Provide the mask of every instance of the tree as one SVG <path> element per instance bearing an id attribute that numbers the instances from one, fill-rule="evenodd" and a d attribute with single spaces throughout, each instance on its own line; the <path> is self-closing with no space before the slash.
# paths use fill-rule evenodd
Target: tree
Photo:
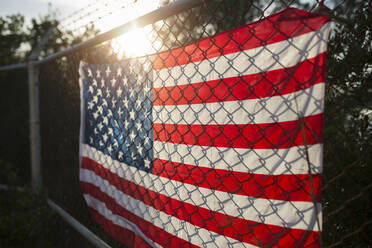
<path id="1" fill-rule="evenodd" d="M 325 219 L 324 237 L 327 244 L 339 242 L 340 238 L 356 230 L 372 218 L 371 203 L 371 199 L 368 193 L 368 184 L 370 191 L 371 160 L 372 149 L 370 143 L 372 136 L 372 84 L 372 26 L 372 4 L 368 1 L 348 1 L 338 4 L 331 13 L 345 19 L 347 23 L 336 22 L 329 42 L 327 70 L 324 139 L 325 146 L 324 163 L 324 183 L 323 191 Z M 365 227 L 340 244 L 352 247 L 364 247 L 372 244 L 372 240 L 367 235 L 372 231 Z"/>
<path id="2" fill-rule="evenodd" d="M 28 99 L 27 94 L 27 72 L 22 69 L 14 71 L 2 71 L 0 74 L 0 84 L 2 95 L 0 98 L 0 113 L 2 117 L 0 124 L 1 131 L 0 156 L 0 162 L 2 169 L 6 165 L 8 161 L 12 163 L 18 172 L 29 164 L 28 154 L 28 140 L 27 117 L 28 107 L 26 103 Z M 27 32 L 25 28 L 24 17 L 20 15 L 12 15 L 4 17 L 0 17 L 0 65 L 7 65 L 20 62 L 24 59 L 24 55 L 21 49 L 23 44 L 27 39 Z M 1 183 L 6 183 L 7 181 L 4 174 L 0 174 Z M 28 175 L 21 178 L 26 181 L 28 180 Z M 29 171 L 27 166 L 25 173 Z"/>
<path id="3" fill-rule="evenodd" d="M 184 45 L 198 40 L 251 22 L 275 12 L 289 6 L 296 7 L 307 10 L 311 9 L 312 6 L 308 3 L 303 3 L 299 0 L 283 0 L 279 1 L 261 0 L 251 0 L 247 1 L 241 0 L 233 1 L 217 0 L 204 1 L 202 5 L 183 12 L 177 15 L 169 17 L 165 20 L 153 25 L 154 31 L 152 37 L 154 43 L 162 44 L 155 51 L 165 50 Z M 163 0 L 160 5 L 165 5 L 172 1 L 169 0 Z"/>
<path id="4" fill-rule="evenodd" d="M 0 91 L 2 95 L 0 99 L 0 114 L 1 118 L 0 127 L 1 131 L 0 156 L 0 184 L 15 186 L 25 186 L 26 191 L 17 191 L 14 187 L 9 191 L 0 190 L 0 247 L 68 247 L 73 246 L 90 247 L 89 243 L 78 234 L 62 220 L 47 206 L 45 193 L 36 194 L 28 187 L 30 183 L 29 146 L 28 93 L 27 76 L 27 70 L 23 69 L 0 72 Z M 51 14 L 32 20 L 30 26 L 26 27 L 24 21 L 24 17 L 20 15 L 14 15 L 0 18 L 1 45 L 0 50 L 0 65 L 7 65 L 26 61 L 31 52 L 37 45 L 51 27 L 56 27 L 40 56 L 46 56 L 64 49 L 96 33 L 95 27 L 89 27 L 85 34 L 77 36 L 70 31 L 61 31 L 58 27 L 58 23 Z M 52 63 L 54 67 L 40 66 L 41 73 L 55 76 L 56 82 L 47 81 L 51 84 L 59 84 L 61 80 L 67 80 L 66 71 L 70 69 L 59 60 Z M 48 87 L 47 95 L 54 97 L 53 101 L 62 101 L 66 108 L 71 107 L 71 98 L 64 99 L 57 92 L 59 87 Z M 81 57 L 75 56 L 70 60 L 75 61 Z M 42 122 L 43 126 L 49 122 Z M 78 81 L 75 81 L 75 90 Z M 62 62 L 68 62 L 65 58 Z M 51 100 L 48 104 L 54 103 Z"/>
<path id="5" fill-rule="evenodd" d="M 23 59 L 22 55 L 19 53 L 19 49 L 22 43 L 26 41 L 27 36 L 26 32 L 24 28 L 24 17 L 20 15 L 12 15 L 4 17 L 0 17 L 0 65 L 7 65 L 19 62 Z"/>

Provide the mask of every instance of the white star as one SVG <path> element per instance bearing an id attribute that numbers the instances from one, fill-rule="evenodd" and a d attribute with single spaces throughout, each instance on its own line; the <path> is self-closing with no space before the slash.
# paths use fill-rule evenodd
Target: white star
<path id="1" fill-rule="evenodd" d="M 94 105 L 95 104 L 91 101 L 89 101 L 88 104 L 88 109 L 92 109 Z"/>
<path id="2" fill-rule="evenodd" d="M 120 151 L 118 153 L 118 158 L 121 159 L 123 158 L 123 153 L 124 152 Z"/>
<path id="3" fill-rule="evenodd" d="M 113 117 L 113 113 L 112 113 L 111 109 L 109 109 L 107 110 L 107 114 L 109 117 Z"/>
<path id="4" fill-rule="evenodd" d="M 97 112 L 99 113 L 103 113 L 103 108 L 100 104 L 97 108 Z"/>
<path id="5" fill-rule="evenodd" d="M 114 140 L 114 144 L 113 145 L 114 147 L 118 147 L 118 143 L 117 140 Z"/>
<path id="6" fill-rule="evenodd" d="M 106 133 L 102 136 L 104 141 L 105 142 L 106 142 L 108 138 L 107 134 Z"/>
<path id="7" fill-rule="evenodd" d="M 94 130 L 95 135 L 96 134 L 97 135 L 99 133 L 96 127 Z"/>
<path id="8" fill-rule="evenodd" d="M 142 129 L 142 123 L 139 119 L 137 123 L 137 128 L 138 130 Z"/>
<path id="9" fill-rule="evenodd" d="M 149 146 L 149 142 L 150 140 L 146 135 L 144 143 L 145 145 L 148 144 Z"/>
<path id="10" fill-rule="evenodd" d="M 112 136 L 113 134 L 113 130 L 110 126 L 108 129 L 108 134 Z"/>
<path id="11" fill-rule="evenodd" d="M 107 125 L 108 125 L 108 119 L 105 115 L 103 118 L 103 123 Z"/>
<path id="12" fill-rule="evenodd" d="M 143 147 L 140 145 L 138 145 L 137 148 L 138 153 L 141 155 L 142 155 L 142 153 Z"/>
<path id="13" fill-rule="evenodd" d="M 104 127 L 102 123 L 99 123 L 97 126 L 101 131 L 103 128 Z"/>
<path id="14" fill-rule="evenodd" d="M 138 98 L 136 102 L 136 103 L 139 109 L 141 107 L 142 101 Z"/>
<path id="15" fill-rule="evenodd" d="M 123 82 L 123 83 L 126 87 L 128 85 L 128 81 L 127 77 L 124 77 Z"/>
<path id="16" fill-rule="evenodd" d="M 101 82 L 101 87 L 103 88 L 105 85 L 105 81 L 102 77 Z"/>
<path id="17" fill-rule="evenodd" d="M 119 138 L 120 143 L 119 141 L 120 145 L 122 145 L 124 142 L 124 138 L 122 133 L 120 133 Z"/>
<path id="18" fill-rule="evenodd" d="M 129 114 L 130 114 L 130 118 L 134 120 L 135 118 L 135 113 L 133 109 L 132 109 Z"/>
<path id="19" fill-rule="evenodd" d="M 128 129 L 129 123 L 126 119 L 124 122 L 124 125 L 127 130 Z"/>
<path id="20" fill-rule="evenodd" d="M 94 95 L 92 100 L 94 103 L 98 103 L 98 96 L 96 95 Z"/>
<path id="21" fill-rule="evenodd" d="M 96 77 L 99 78 L 101 77 L 101 73 L 100 70 L 97 70 L 97 74 Z"/>
<path id="22" fill-rule="evenodd" d="M 121 115 L 122 117 L 123 112 L 121 108 L 119 107 L 118 111 L 117 112 L 120 118 Z"/>
<path id="23" fill-rule="evenodd" d="M 150 168 L 150 162 L 147 158 L 144 160 L 144 164 L 146 168 Z"/>
<path id="24" fill-rule="evenodd" d="M 131 90 L 130 91 L 130 97 L 132 97 L 133 99 L 134 95 L 134 89 L 133 89 Z"/>
<path id="25" fill-rule="evenodd" d="M 93 86 L 97 87 L 98 85 L 97 80 L 95 79 L 93 79 Z"/>
<path id="26" fill-rule="evenodd" d="M 106 90 L 106 95 L 108 98 L 112 95 L 110 95 L 110 91 L 108 87 Z"/>
<path id="27" fill-rule="evenodd" d="M 116 101 L 113 97 L 112 100 L 112 105 L 114 109 L 116 106 Z"/>
<path id="28" fill-rule="evenodd" d="M 105 72 L 106 72 L 106 77 L 110 77 L 109 76 L 111 72 L 110 68 L 108 65 L 107 68 Z"/>
<path id="29" fill-rule="evenodd" d="M 104 144 L 101 140 L 99 143 L 100 147 L 103 147 L 104 145 Z"/>
<path id="30" fill-rule="evenodd" d="M 129 102 L 127 98 L 125 96 L 124 103 L 125 107 L 128 108 L 128 104 Z"/>
<path id="31" fill-rule="evenodd" d="M 93 139 L 94 138 L 90 137 L 90 142 L 93 146 L 94 141 L 93 143 Z"/>
<path id="32" fill-rule="evenodd" d="M 94 90 L 92 86 L 89 86 L 88 93 L 89 91 L 92 95 Z"/>
<path id="33" fill-rule="evenodd" d="M 106 106 L 107 108 L 108 105 L 106 99 L 102 99 L 102 106 Z"/>
<path id="34" fill-rule="evenodd" d="M 122 89 L 119 87 L 117 91 L 115 92 L 117 92 L 117 96 L 120 97 L 122 93 Z"/>
<path id="35" fill-rule="evenodd" d="M 96 111 L 95 113 L 94 111 L 93 116 L 96 120 L 97 119 L 99 115 Z"/>
<path id="36" fill-rule="evenodd" d="M 114 78 L 113 78 L 109 81 L 111 81 L 113 87 L 114 87 L 117 80 Z"/>
<path id="37" fill-rule="evenodd" d="M 114 119 L 115 127 L 119 127 L 119 126 L 118 122 Z"/>
<path id="38" fill-rule="evenodd" d="M 111 145 L 109 145 L 107 149 L 109 153 L 112 153 L 113 149 Z"/>
<path id="39" fill-rule="evenodd" d="M 150 88 L 146 85 L 145 84 L 144 91 L 145 93 L 150 91 Z"/>
<path id="40" fill-rule="evenodd" d="M 99 96 L 102 96 L 102 90 L 101 89 L 97 89 L 97 94 L 95 95 Z"/>
<path id="41" fill-rule="evenodd" d="M 92 77 L 93 75 L 91 69 L 88 69 L 88 77 Z"/>
<path id="42" fill-rule="evenodd" d="M 135 140 L 134 139 L 136 136 L 133 130 L 132 131 L 130 135 L 129 135 L 131 140 Z"/>
<path id="43" fill-rule="evenodd" d="M 145 111 L 147 112 L 144 112 L 145 118 L 148 119 L 149 119 L 150 112 L 149 111 Z"/>
<path id="44" fill-rule="evenodd" d="M 119 67 L 117 70 L 117 76 L 122 76 L 122 68 Z"/>

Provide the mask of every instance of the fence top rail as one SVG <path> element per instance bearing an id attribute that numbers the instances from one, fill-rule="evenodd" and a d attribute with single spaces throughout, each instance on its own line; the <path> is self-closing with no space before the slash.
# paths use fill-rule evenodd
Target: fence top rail
<path id="1" fill-rule="evenodd" d="M 18 63 L 20 64 L 15 64 L 3 66 L 0 66 L 0 71 L 5 71 L 18 69 L 22 68 L 26 68 L 28 64 L 29 63 Z"/>
<path id="2" fill-rule="evenodd" d="M 94 37 L 86 41 L 79 43 L 64 50 L 53 54 L 34 62 L 37 64 L 45 63 L 52 60 L 66 56 L 81 49 L 91 47 L 112 39 L 120 35 L 128 32 L 136 28 L 140 28 L 164 19 L 168 17 L 197 6 L 202 4 L 203 0 L 180 0 L 169 4 L 137 18 L 121 25 L 108 31 Z"/>
<path id="3" fill-rule="evenodd" d="M 88 40 L 79 43 L 59 52 L 57 52 L 38 60 L 32 62 L 35 64 L 42 64 L 52 60 L 60 58 L 68 55 L 81 49 L 91 47 L 112 39 L 118 36 L 128 32 L 136 28 L 140 28 L 164 19 L 171 16 L 191 8 L 201 5 L 204 0 L 179 0 L 157 9 L 135 19 L 121 25 L 108 31 L 96 36 Z M 13 69 L 26 68 L 28 65 L 28 61 L 23 63 L 15 64 L 12 65 L 0 66 L 0 71 L 15 70 Z M 336 18 L 328 12 L 321 8 L 319 8 L 315 11 L 334 19 Z M 50 29 L 46 35 L 48 37 L 52 31 Z M 342 20 L 338 22 L 346 23 L 346 21 Z M 31 55 L 32 58 L 36 57 Z M 43 41 L 45 43 L 47 39 Z"/>

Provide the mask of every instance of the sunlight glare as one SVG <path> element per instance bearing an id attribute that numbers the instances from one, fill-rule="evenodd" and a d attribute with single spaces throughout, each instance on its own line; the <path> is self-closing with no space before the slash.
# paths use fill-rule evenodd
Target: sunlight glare
<path id="1" fill-rule="evenodd" d="M 136 57 L 152 53 L 154 49 L 153 48 L 148 38 L 147 39 L 148 35 L 151 31 L 151 26 L 146 26 L 148 27 L 133 30 L 118 37 L 112 41 L 112 45 L 114 50 L 118 55 L 118 57 L 123 57 L 124 54 L 126 58 L 127 57 Z"/>
<path id="2" fill-rule="evenodd" d="M 112 42 L 112 46 L 115 52 L 120 59 L 124 55 L 126 57 L 135 57 L 147 54 L 152 53 L 154 49 L 152 47 L 151 43 L 147 37 L 153 28 L 149 25 L 144 28 L 135 29 L 131 31 L 113 39 Z M 112 14 L 102 19 L 100 23 L 96 26 L 102 31 L 106 31 L 151 12 L 159 7 L 159 0 L 139 0 L 135 1 L 127 1 L 131 4 L 127 4 L 125 8 L 118 8 L 121 6 L 116 6 L 112 4 L 111 8 L 119 10 L 117 11 L 111 10 Z"/>

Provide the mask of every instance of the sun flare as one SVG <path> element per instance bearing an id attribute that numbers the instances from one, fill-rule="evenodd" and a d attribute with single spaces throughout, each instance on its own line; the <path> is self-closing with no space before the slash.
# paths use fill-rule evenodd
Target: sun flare
<path id="1" fill-rule="evenodd" d="M 112 46 L 115 52 L 120 57 L 135 57 L 150 53 L 154 50 L 150 40 L 148 38 L 150 33 L 152 29 L 150 25 L 143 28 L 135 29 L 131 31 L 113 39 L 112 42 Z M 127 22 L 133 20 L 154 10 L 159 7 L 159 0 L 140 0 L 136 1 L 129 1 L 131 4 L 127 4 L 125 8 L 120 8 L 120 6 L 112 6 L 112 8 L 118 10 L 111 10 L 111 15 L 101 19 L 101 22 L 97 25 L 100 30 L 104 32 Z"/>
<path id="2" fill-rule="evenodd" d="M 153 46 L 148 38 L 148 36 L 151 31 L 151 26 L 146 26 L 148 27 L 133 30 L 118 37 L 112 41 L 112 46 L 115 52 L 121 57 L 125 54 L 125 57 L 135 57 L 140 56 L 154 52 Z"/>

